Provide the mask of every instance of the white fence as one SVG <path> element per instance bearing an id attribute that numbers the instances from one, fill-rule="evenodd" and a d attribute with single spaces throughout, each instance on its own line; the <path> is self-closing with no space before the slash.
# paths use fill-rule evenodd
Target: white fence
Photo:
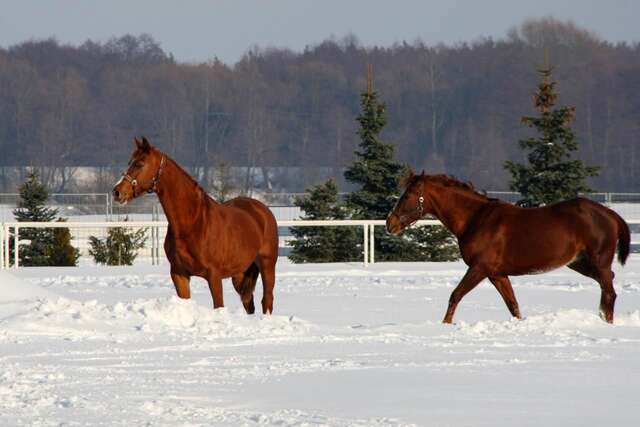
<path id="1" fill-rule="evenodd" d="M 147 243 L 144 249 L 143 257 L 150 258 L 152 264 L 159 264 L 164 257 L 164 252 L 161 248 L 163 244 L 168 224 L 162 221 L 142 221 L 128 222 L 13 222 L 2 223 L 0 229 L 0 268 L 5 269 L 10 267 L 13 260 L 13 267 L 18 269 L 20 244 L 29 243 L 20 240 L 20 230 L 28 228 L 68 228 L 73 238 L 73 245 L 80 250 L 82 256 L 88 256 L 89 243 L 89 236 L 105 237 L 109 228 L 119 227 L 135 229 L 147 229 Z M 299 227 L 362 227 L 363 257 L 364 266 L 375 263 L 375 237 L 374 230 L 376 226 L 385 226 L 385 220 L 284 220 L 278 222 L 278 228 Z M 442 226 L 438 220 L 422 220 L 417 222 L 416 226 Z M 640 225 L 640 220 L 626 220 L 629 225 Z M 13 238 L 13 253 L 10 252 L 10 242 Z M 281 240 L 280 247 L 286 246 L 286 241 Z M 638 245 L 640 241 L 633 241 L 634 233 L 631 244 Z"/>
<path id="2" fill-rule="evenodd" d="M 163 221 L 127 221 L 123 222 L 10 222 L 2 223 L 0 229 L 0 268 L 7 269 L 13 264 L 14 269 L 19 267 L 19 258 L 20 244 L 29 243 L 20 240 L 20 230 L 29 229 L 68 228 L 73 238 L 73 245 L 80 250 L 82 256 L 87 256 L 89 247 L 89 236 L 104 237 L 107 233 L 108 229 L 118 227 L 136 229 L 147 229 L 148 234 L 143 256 L 150 258 L 152 264 L 158 264 L 164 257 L 164 252 L 160 250 L 163 244 L 168 223 Z M 284 220 L 278 222 L 278 228 L 299 227 L 362 227 L 363 249 L 363 264 L 375 263 L 375 239 L 374 230 L 376 226 L 385 226 L 385 220 Z M 422 226 L 442 225 L 438 220 L 421 220 L 415 225 Z M 286 244 L 286 240 L 281 240 L 280 245 Z M 10 249 L 11 245 L 14 249 L 12 255 Z"/>

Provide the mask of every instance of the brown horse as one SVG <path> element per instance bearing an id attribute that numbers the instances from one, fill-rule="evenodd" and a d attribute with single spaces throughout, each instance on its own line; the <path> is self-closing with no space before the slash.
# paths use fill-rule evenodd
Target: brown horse
<path id="1" fill-rule="evenodd" d="M 253 296 L 258 274 L 262 277 L 263 288 L 262 310 L 265 314 L 273 312 L 273 290 L 275 283 L 275 266 L 278 255 L 278 236 L 276 220 L 270 210 L 259 201 L 244 197 L 236 198 L 225 203 L 217 203 L 173 160 L 149 144 L 146 138 L 139 140 L 135 138 L 136 147 L 131 157 L 127 171 L 113 189 L 114 200 L 125 203 L 147 192 L 156 192 L 169 223 L 164 248 L 171 267 L 171 275 L 177 294 L 181 298 L 190 298 L 190 276 L 198 276 L 207 279 L 212 296 L 214 308 L 223 307 L 222 279 L 230 277 L 247 313 L 251 314 L 255 311 Z"/>
<path id="2" fill-rule="evenodd" d="M 627 224 L 618 214 L 604 206 L 584 198 L 577 198 L 538 208 L 521 208 L 477 193 L 471 185 L 443 175 L 428 176 L 423 171 L 421 175 L 410 174 L 404 181 L 405 191 L 388 217 L 386 224 L 388 232 L 398 235 L 407 227 L 427 214 L 435 215 L 457 238 L 462 258 L 469 268 L 461 281 L 451 294 L 447 311 L 443 323 L 451 323 L 458 302 L 486 277 L 494 285 L 504 300 L 512 316 L 520 319 L 520 311 L 508 276 L 541 273 L 566 265 L 570 268 L 597 281 L 601 288 L 600 315 L 609 323 L 613 322 L 616 294 L 613 287 L 614 274 L 611 269 L 617 241 L 618 259 L 624 265 L 629 253 L 630 232 Z"/>

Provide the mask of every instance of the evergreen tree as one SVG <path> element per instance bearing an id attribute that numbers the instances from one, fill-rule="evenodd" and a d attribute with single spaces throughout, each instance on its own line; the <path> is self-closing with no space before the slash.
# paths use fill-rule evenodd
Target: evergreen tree
<path id="1" fill-rule="evenodd" d="M 581 194 L 592 192 L 585 182 L 585 178 L 597 176 L 599 168 L 584 165 L 580 160 L 572 159 L 571 154 L 579 149 L 576 137 L 570 126 L 575 116 L 575 107 L 565 107 L 554 108 L 557 96 L 555 89 L 556 82 L 551 79 L 552 67 L 546 67 L 540 71 L 542 80 L 534 97 L 535 107 L 540 114 L 536 117 L 526 116 L 522 118 L 522 123 L 537 131 L 538 136 L 520 140 L 519 144 L 523 150 L 529 150 L 527 165 L 510 161 L 505 162 L 505 168 L 512 174 L 511 190 L 519 192 L 523 198 L 517 203 L 522 206 L 538 206 L 576 197 Z"/>
<path id="2" fill-rule="evenodd" d="M 360 125 L 358 132 L 361 141 L 359 145 L 360 150 L 355 152 L 356 160 L 344 173 L 346 180 L 357 185 L 358 189 L 347 196 L 346 202 L 353 219 L 384 219 L 393 208 L 398 192 L 398 179 L 407 171 L 406 167 L 394 160 L 394 146 L 380 140 L 380 134 L 386 124 L 385 105 L 379 102 L 377 93 L 373 90 L 370 76 L 368 90 L 361 94 L 361 114 L 356 118 Z M 376 259 L 382 261 L 453 260 L 459 257 L 454 237 L 446 230 L 441 227 L 424 227 L 408 230 L 400 237 L 388 235 L 383 227 L 375 227 L 375 243 Z M 355 251 L 356 242 L 352 239 L 351 244 Z"/>
<path id="3" fill-rule="evenodd" d="M 72 246 L 71 241 L 72 237 L 68 228 L 52 228 L 53 235 L 52 238 L 52 244 L 49 251 L 49 265 L 54 266 L 76 266 L 80 255 L 79 250 Z M 59 219 L 58 221 L 64 222 L 64 219 Z"/>
<path id="4" fill-rule="evenodd" d="M 113 227 L 109 229 L 107 237 L 103 239 L 93 236 L 88 237 L 90 246 L 89 253 L 94 259 L 95 263 L 106 265 L 132 265 L 137 256 L 140 249 L 144 247 L 146 240 L 146 228 L 134 231 L 125 227 Z"/>
<path id="5" fill-rule="evenodd" d="M 362 245 L 353 245 L 349 243 L 357 240 L 356 236 L 358 227 L 291 227 L 291 232 L 296 239 L 292 241 L 292 251 L 289 257 L 294 263 L 315 262 L 338 262 L 357 261 L 362 258 Z M 304 212 L 303 220 L 317 220 L 346 219 L 346 209 L 339 203 L 337 186 L 335 180 L 331 179 L 308 190 L 309 195 L 295 198 L 294 204 Z"/>
<path id="6" fill-rule="evenodd" d="M 20 245 L 19 251 L 20 265 L 25 266 L 75 266 L 79 257 L 79 251 L 71 245 L 71 235 L 68 228 L 20 228 L 20 240 L 30 242 Z M 36 173 L 30 173 L 26 181 L 19 189 L 20 199 L 17 207 L 13 212 L 14 216 L 18 222 L 50 222 L 55 221 L 58 213 L 57 209 L 47 207 L 48 191 L 41 183 Z M 11 247 L 11 257 L 13 260 L 13 247 Z M 57 221 L 63 221 L 59 217 Z"/>
<path id="7" fill-rule="evenodd" d="M 50 222 L 56 219 L 58 211 L 45 205 L 48 198 L 48 191 L 41 183 L 36 173 L 31 172 L 28 176 L 27 180 L 19 189 L 20 199 L 18 203 L 18 207 L 13 211 L 14 216 L 18 222 Z M 20 245 L 19 250 L 19 261 L 21 266 L 46 266 L 51 265 L 49 260 L 53 245 L 54 237 L 53 229 L 31 228 L 21 228 L 19 233 L 21 241 L 28 241 L 29 243 Z"/>

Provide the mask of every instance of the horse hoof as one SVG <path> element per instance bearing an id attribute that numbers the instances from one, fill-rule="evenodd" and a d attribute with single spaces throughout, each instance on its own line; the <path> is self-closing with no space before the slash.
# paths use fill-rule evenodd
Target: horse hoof
<path id="1" fill-rule="evenodd" d="M 246 309 L 247 314 L 251 315 L 255 313 L 255 307 L 252 301 L 251 304 L 247 306 L 245 306 L 245 311 Z"/>

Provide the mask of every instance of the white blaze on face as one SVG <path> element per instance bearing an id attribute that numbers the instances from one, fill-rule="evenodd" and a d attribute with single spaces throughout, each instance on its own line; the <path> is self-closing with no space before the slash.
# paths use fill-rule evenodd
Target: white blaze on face
<path id="1" fill-rule="evenodd" d="M 118 180 L 114 186 L 114 188 L 116 187 L 123 182 L 124 178 L 124 176 L 121 176 L 119 180 Z"/>

